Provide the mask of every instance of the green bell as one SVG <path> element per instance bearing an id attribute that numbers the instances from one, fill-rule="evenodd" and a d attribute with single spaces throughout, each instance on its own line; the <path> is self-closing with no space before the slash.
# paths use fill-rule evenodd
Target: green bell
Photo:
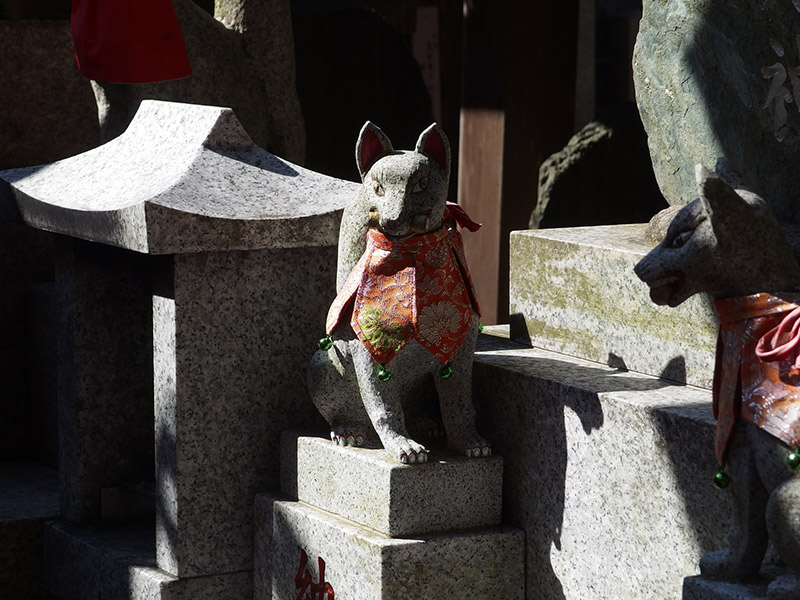
<path id="1" fill-rule="evenodd" d="M 453 371 L 452 370 L 451 366 L 448 364 L 444 364 L 439 371 L 439 376 L 443 379 L 447 379 L 451 377 Z"/>
<path id="2" fill-rule="evenodd" d="M 793 449 L 788 455 L 786 459 L 786 463 L 792 470 L 796 470 L 800 469 L 800 449 Z"/>
<path id="3" fill-rule="evenodd" d="M 332 347 L 333 342 L 330 336 L 325 336 L 318 341 L 318 346 L 320 350 L 326 351 Z"/>
<path id="4" fill-rule="evenodd" d="M 387 382 L 392 378 L 392 373 L 383 365 L 378 365 L 376 369 L 376 374 L 378 379 L 383 382 Z"/>
<path id="5" fill-rule="evenodd" d="M 731 482 L 731 478 L 729 474 L 723 470 L 719 470 L 714 476 L 713 482 L 715 486 L 719 489 L 724 489 L 728 487 Z"/>

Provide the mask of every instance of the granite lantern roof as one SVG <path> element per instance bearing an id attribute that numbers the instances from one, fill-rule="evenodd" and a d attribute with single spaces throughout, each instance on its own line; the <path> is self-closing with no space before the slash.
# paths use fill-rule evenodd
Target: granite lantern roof
<path id="1" fill-rule="evenodd" d="M 35 228 L 151 254 L 165 254 L 305 246 L 312 238 L 315 246 L 337 244 L 339 213 L 357 184 L 316 173 L 278 158 L 254 144 L 229 108 L 145 100 L 124 134 L 90 151 L 46 165 L 0 171 L 0 215 L 9 215 Z"/>

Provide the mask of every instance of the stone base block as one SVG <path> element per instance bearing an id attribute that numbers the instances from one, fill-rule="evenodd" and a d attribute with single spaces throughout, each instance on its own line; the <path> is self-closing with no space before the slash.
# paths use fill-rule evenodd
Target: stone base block
<path id="1" fill-rule="evenodd" d="M 281 451 L 281 484 L 283 492 L 306 503 L 392 537 L 396 537 L 450 530 L 499 525 L 501 518 L 502 480 L 503 463 L 500 457 L 475 458 L 471 459 L 440 451 L 432 451 L 427 464 L 403 465 L 391 460 L 381 448 L 338 447 L 329 440 L 287 432 L 283 436 Z"/>
<path id="2" fill-rule="evenodd" d="M 54 470 L 24 461 L 0 462 L 0 598 L 19 600 L 32 600 L 42 598 L 42 529 L 45 520 L 55 518 L 58 514 L 59 499 L 58 490 L 58 475 Z"/>
<path id="3" fill-rule="evenodd" d="M 484 334 L 479 338 L 473 377 L 478 427 L 504 461 L 503 522 L 526 530 L 526 600 L 669 600 L 680 598 L 684 578 L 698 573 L 698 560 L 707 552 L 723 547 L 730 518 L 730 493 L 713 487 L 712 478 L 717 469 L 713 448 L 714 425 L 710 391 L 611 368 L 599 364 L 517 344 Z"/>
<path id="4" fill-rule="evenodd" d="M 271 527 L 262 528 L 270 540 L 256 540 L 256 546 L 266 543 L 269 550 L 269 568 L 256 573 L 256 600 L 282 600 L 299 597 L 307 591 L 314 597 L 329 584 L 337 597 L 364 600 L 420 600 L 424 599 L 453 600 L 468 597 L 472 600 L 519 600 L 524 594 L 524 577 L 523 532 L 511 528 L 482 529 L 444 535 L 407 538 L 391 538 L 300 502 L 274 500 L 270 502 L 262 496 L 256 504 L 263 511 L 271 511 Z M 268 515 L 257 516 L 257 522 L 270 520 Z M 270 582 L 258 582 L 259 574 Z"/>
<path id="5" fill-rule="evenodd" d="M 209 576 L 193 578 L 176 578 L 156 567 L 154 526 L 151 519 L 146 522 L 128 522 L 114 526 L 77 526 L 65 521 L 54 521 L 46 524 L 44 536 L 45 568 L 45 587 L 61 600 L 132 600 L 244 600 L 253 597 L 252 571 L 214 574 Z"/>
<path id="6" fill-rule="evenodd" d="M 617 225 L 512 232 L 510 240 L 510 296 L 511 338 L 541 348 L 622 368 L 709 388 L 713 372 L 717 327 L 716 315 L 707 297 L 695 296 L 677 308 L 658 307 L 649 300 L 649 288 L 634 275 L 633 267 L 651 248 L 643 241 L 645 225 Z"/>

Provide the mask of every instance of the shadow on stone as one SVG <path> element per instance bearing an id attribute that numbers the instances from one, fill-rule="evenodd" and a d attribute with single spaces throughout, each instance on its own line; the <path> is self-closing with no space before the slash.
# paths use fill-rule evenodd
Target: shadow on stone
<path id="1" fill-rule="evenodd" d="M 577 416 L 585 434 L 590 435 L 605 424 L 603 410 L 596 393 L 563 393 L 564 387 L 550 381 L 547 375 L 536 379 L 534 387 L 523 377 L 496 377 L 491 375 L 493 359 L 514 371 L 530 370 L 539 373 L 564 371 L 565 364 L 557 360 L 521 358 L 517 363 L 512 357 L 500 356 L 479 352 L 476 361 L 473 386 L 481 432 L 491 440 L 496 453 L 504 458 L 503 516 L 506 524 L 520 527 L 526 530 L 526 590 L 536 590 L 536 597 L 545 600 L 565 600 L 564 589 L 551 561 L 551 550 L 562 548 L 561 535 L 564 518 L 566 473 L 569 459 L 569 443 L 566 428 L 566 413 L 571 412 Z M 573 381 L 595 377 L 604 370 L 600 367 L 576 374 L 573 370 L 562 376 Z M 526 428 L 520 424 L 533 424 L 526 435 L 520 435 Z M 480 343 L 479 351 L 487 350 L 485 343 Z M 514 397 L 514 402 L 503 401 Z"/>

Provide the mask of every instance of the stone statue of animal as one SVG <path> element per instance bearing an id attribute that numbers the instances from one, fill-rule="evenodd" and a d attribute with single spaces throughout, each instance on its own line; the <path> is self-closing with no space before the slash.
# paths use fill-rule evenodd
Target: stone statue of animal
<path id="1" fill-rule="evenodd" d="M 471 379 L 473 352 L 479 329 L 479 312 L 464 256 L 457 221 L 477 229 L 460 208 L 446 202 L 451 160 L 449 144 L 443 130 L 435 123 L 422 132 L 413 151 L 395 151 L 387 135 L 368 121 L 361 130 L 356 146 L 356 162 L 363 183 L 343 212 L 338 251 L 337 295 L 329 313 L 324 337 L 309 364 L 308 387 L 314 403 L 330 426 L 332 440 L 339 445 L 360 445 L 375 434 L 391 457 L 403 463 L 427 462 L 428 449 L 410 436 L 406 424 L 410 416 L 434 387 L 449 447 L 468 456 L 489 456 L 492 446 L 476 432 Z"/>
<path id="2" fill-rule="evenodd" d="M 745 581 L 757 578 L 769 540 L 792 572 L 776 579 L 769 586 L 770 600 L 800 598 L 800 468 L 800 455 L 796 452 L 800 437 L 800 366 L 793 344 L 798 340 L 791 327 L 800 316 L 800 269 L 779 225 L 764 200 L 741 183 L 721 159 L 714 175 L 700 165 L 695 169 L 700 197 L 681 209 L 673 219 L 662 242 L 636 265 L 635 272 L 650 288 L 650 297 L 656 304 L 676 307 L 695 293 L 710 293 L 720 318 L 720 336 L 714 380 L 714 410 L 717 421 L 716 452 L 721 468 L 714 479 L 719 488 L 729 486 L 733 496 L 733 513 L 727 548 L 704 555 L 699 565 L 703 576 L 729 581 Z"/>

